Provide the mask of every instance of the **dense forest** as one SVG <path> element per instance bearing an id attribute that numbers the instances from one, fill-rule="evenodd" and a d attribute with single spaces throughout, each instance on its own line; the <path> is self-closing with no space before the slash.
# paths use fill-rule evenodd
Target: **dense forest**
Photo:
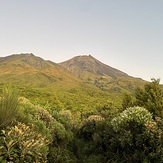
<path id="1" fill-rule="evenodd" d="M 22 96 L 21 90 L 15 86 L 10 84 L 4 85 L 1 84 L 0 107 L 0 162 L 4 163 L 11 162 L 29 162 L 42 163 L 46 162 L 51 163 L 107 163 L 111 162 L 116 163 L 163 163 L 163 92 L 160 86 L 160 79 L 152 79 L 151 82 L 145 84 L 144 87 L 140 87 L 136 88 L 133 95 L 126 93 L 122 95 L 123 97 L 121 101 L 113 102 L 110 100 L 106 102 L 101 100 L 99 95 L 98 97 L 100 102 L 92 101 L 92 106 L 87 104 L 87 100 L 85 98 L 85 105 L 75 105 L 75 101 L 73 104 L 73 99 L 64 97 L 60 99 L 55 95 L 51 101 L 43 98 L 38 101 L 39 97 L 32 100 L 32 98 L 26 98 L 30 95 Z M 32 92 L 37 97 L 37 92 L 32 91 Z"/>

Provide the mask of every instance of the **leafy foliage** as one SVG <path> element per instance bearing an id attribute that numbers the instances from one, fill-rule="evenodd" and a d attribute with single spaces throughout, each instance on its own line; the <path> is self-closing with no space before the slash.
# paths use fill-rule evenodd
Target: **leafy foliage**
<path id="1" fill-rule="evenodd" d="M 136 90 L 136 94 L 132 96 L 125 94 L 122 101 L 113 98 L 116 96 L 110 97 L 107 92 L 103 93 L 95 91 L 88 87 L 81 89 L 81 87 L 75 88 L 71 88 L 66 91 L 59 90 L 59 88 L 54 92 L 49 93 L 42 89 L 36 91 L 29 88 L 27 93 L 24 88 L 23 92 L 28 94 L 31 98 L 18 97 L 15 91 L 10 91 L 11 93 L 9 97 L 2 94 L 1 102 L 7 100 L 6 104 L 12 104 L 16 110 L 11 113 L 17 113 L 8 121 L 8 116 L 2 117 L 8 124 L 1 127 L 0 142 L 0 162 L 47 162 L 52 163 L 65 162 L 74 163 L 78 162 L 82 163 L 86 162 L 90 163 L 103 162 L 116 162 L 120 163 L 125 162 L 133 163 L 146 162 L 163 162 L 163 131 L 162 106 L 162 99 L 160 86 L 158 80 L 152 80 L 152 83 L 147 83 L 144 88 L 140 88 Z M 5 116 L 5 108 L 0 114 Z M 5 107 L 9 105 L 1 105 Z M 120 107 L 122 102 L 122 108 Z"/>
<path id="2" fill-rule="evenodd" d="M 152 113 L 157 116 L 161 116 L 163 115 L 162 111 L 163 113 L 163 92 L 159 84 L 160 80 L 158 79 L 152 79 L 152 82 L 145 84 L 144 89 L 138 88 L 136 91 L 135 96 L 136 100 L 135 105 L 137 105 L 142 106 L 146 108 Z"/>
<path id="3" fill-rule="evenodd" d="M 12 90 L 11 86 L 5 86 L 4 88 L 3 86 L 3 91 L 0 98 L 0 128 L 4 128 L 11 124 L 11 123 L 16 117 L 18 113 L 19 109 L 19 102 L 17 93 L 13 88 Z"/>
<path id="4" fill-rule="evenodd" d="M 124 127 L 127 128 L 131 129 L 131 127 L 134 127 L 135 122 L 138 126 L 144 124 L 148 121 L 151 121 L 152 119 L 152 114 L 145 109 L 146 108 L 138 107 L 130 107 L 132 108 L 127 108 L 126 110 L 121 113 L 120 114 L 119 116 L 114 118 L 111 122 L 111 124 L 112 124 L 115 131 L 119 131 L 120 129 Z M 134 132 L 134 129 L 133 130 Z"/>
<path id="5" fill-rule="evenodd" d="M 152 161 L 153 162 L 162 162 L 162 153 L 163 147 L 162 136 L 163 130 L 159 127 L 158 127 L 157 123 L 158 122 L 153 119 L 152 118 L 152 114 L 145 109 L 141 107 L 131 107 L 133 108 L 129 108 L 122 112 L 119 116 L 115 118 L 111 121 L 111 125 L 112 125 L 116 135 L 113 139 L 116 143 L 116 147 L 119 152 L 118 156 L 117 154 L 119 160 L 126 160 L 126 162 L 143 162 L 148 160 L 148 162 Z"/>
<path id="6" fill-rule="evenodd" d="M 48 159 L 46 158 L 47 152 L 47 150 L 48 140 L 40 134 L 37 133 L 34 128 L 36 127 L 32 126 L 31 127 L 21 123 L 19 123 L 13 127 L 6 128 L 8 129 L 6 130 L 2 130 L 3 136 L 1 137 L 0 156 L 1 161 L 8 160 L 6 161 L 23 162 L 44 162 Z"/>
<path id="7" fill-rule="evenodd" d="M 132 96 L 126 93 L 127 94 L 124 94 L 122 101 L 122 108 L 125 109 L 133 106 L 133 100 Z"/>

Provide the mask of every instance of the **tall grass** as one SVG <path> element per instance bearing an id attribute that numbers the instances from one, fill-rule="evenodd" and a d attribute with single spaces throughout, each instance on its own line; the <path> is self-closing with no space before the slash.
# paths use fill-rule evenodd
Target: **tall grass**
<path id="1" fill-rule="evenodd" d="M 8 86 L 4 86 L 2 92 L 2 94 L 0 96 L 0 129 L 4 128 L 11 124 L 12 121 L 14 120 L 18 113 L 19 105 L 18 95 L 16 91 L 9 85 Z"/>

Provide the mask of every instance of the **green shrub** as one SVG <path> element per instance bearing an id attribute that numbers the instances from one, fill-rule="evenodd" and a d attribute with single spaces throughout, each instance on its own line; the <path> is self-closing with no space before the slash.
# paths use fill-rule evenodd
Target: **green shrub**
<path id="1" fill-rule="evenodd" d="M 140 107 L 131 107 L 122 112 L 119 116 L 115 117 L 111 122 L 112 128 L 113 126 L 114 136 L 113 135 L 110 141 L 109 139 L 110 146 L 109 150 L 114 150 L 112 153 L 118 152 L 115 158 L 117 157 L 120 163 L 120 160 L 125 160 L 125 162 L 129 162 L 130 163 L 134 162 L 136 163 L 148 161 L 146 162 L 162 162 L 163 160 L 162 156 L 163 154 L 163 138 L 162 140 L 163 131 L 161 127 L 160 126 L 162 120 L 161 118 L 153 119 L 152 120 L 152 115 L 149 111 L 144 108 Z"/>
<path id="2" fill-rule="evenodd" d="M 11 124 L 11 123 L 16 117 L 18 113 L 19 107 L 19 102 L 17 92 L 9 86 L 5 86 L 3 89 L 2 96 L 1 94 L 0 101 L 0 127 L 1 129 L 6 127 Z"/>
<path id="3" fill-rule="evenodd" d="M 62 147 L 51 147 L 49 151 L 48 158 L 48 162 L 51 163 L 77 163 L 77 161 L 72 152 L 69 150 Z"/>
<path id="4" fill-rule="evenodd" d="M 116 130 L 114 131 L 118 131 L 122 129 L 123 128 L 125 128 L 131 130 L 133 126 L 132 126 L 134 122 L 137 125 L 144 125 L 147 121 L 151 121 L 152 119 L 152 115 L 149 111 L 142 107 L 131 107 L 129 108 L 128 108 L 121 113 L 120 114 L 120 115 L 112 119 L 114 120 L 111 121 L 111 125 L 112 124 L 114 129 Z"/>
<path id="5" fill-rule="evenodd" d="M 42 163 L 46 161 L 48 147 L 47 146 L 49 142 L 45 137 L 42 137 L 42 135 L 37 133 L 34 126 L 28 126 L 22 123 L 19 123 L 13 127 L 10 127 L 5 130 L 2 130 L 3 136 L 1 136 L 0 156 L 0 158 L 1 162 L 7 160 L 5 161 L 20 162 L 40 162 Z"/>

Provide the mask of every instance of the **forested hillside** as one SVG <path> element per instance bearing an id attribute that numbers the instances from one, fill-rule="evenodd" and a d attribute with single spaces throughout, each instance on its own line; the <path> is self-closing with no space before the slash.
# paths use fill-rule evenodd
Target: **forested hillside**
<path id="1" fill-rule="evenodd" d="M 160 85 L 160 79 L 152 79 L 151 82 L 146 82 L 136 78 L 128 76 L 127 74 L 115 69 L 110 68 L 115 74 L 109 77 L 109 70 L 107 66 L 103 70 L 103 64 L 91 56 L 84 56 L 84 62 L 82 56 L 77 62 L 81 67 L 76 68 L 76 73 L 81 70 L 80 76 L 75 75 L 74 70 L 76 65 L 74 59 L 71 63 L 73 67 L 73 71 L 66 69 L 63 65 L 44 60 L 31 54 L 22 54 L 20 55 L 14 55 L 0 58 L 0 153 L 0 162 L 16 162 L 63 163 L 108 163 L 112 162 L 119 163 L 163 163 L 163 91 Z M 103 89 L 96 85 L 94 81 L 102 77 L 112 81 L 107 85 L 107 89 Z M 113 87 L 112 83 L 114 83 L 114 90 L 118 87 L 122 91 L 111 91 L 109 86 Z M 93 70 L 89 69 L 88 64 L 93 64 Z M 87 72 L 92 80 L 87 80 Z M 84 71 L 81 59 L 86 69 Z M 97 69 L 100 63 L 99 72 Z M 130 87 L 125 82 L 130 83 Z"/>

